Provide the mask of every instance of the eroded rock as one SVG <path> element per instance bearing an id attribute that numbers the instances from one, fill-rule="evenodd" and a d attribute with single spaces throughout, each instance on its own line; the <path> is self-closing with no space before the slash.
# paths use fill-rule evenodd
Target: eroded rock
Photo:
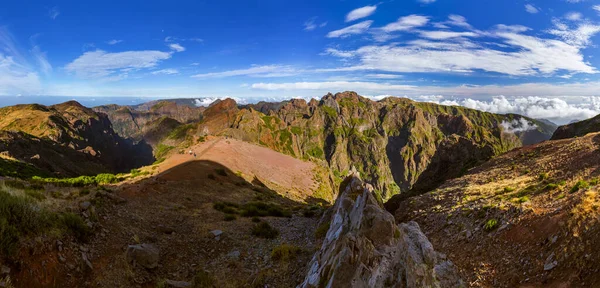
<path id="1" fill-rule="evenodd" d="M 333 207 L 333 213 L 326 217 L 321 221 L 330 221 L 330 227 L 321 248 L 313 257 L 309 265 L 309 271 L 300 287 L 445 287 L 459 287 L 463 285 L 453 264 L 443 255 L 435 251 L 432 245 L 421 231 L 416 222 L 396 224 L 393 216 L 383 209 L 374 196 L 371 185 L 363 183 L 356 173 L 342 183 L 341 192 Z"/>
<path id="2" fill-rule="evenodd" d="M 158 266 L 160 250 L 153 244 L 139 244 L 137 245 L 129 245 L 126 253 L 128 262 L 133 262 L 143 267 L 150 269 L 155 268 Z"/>

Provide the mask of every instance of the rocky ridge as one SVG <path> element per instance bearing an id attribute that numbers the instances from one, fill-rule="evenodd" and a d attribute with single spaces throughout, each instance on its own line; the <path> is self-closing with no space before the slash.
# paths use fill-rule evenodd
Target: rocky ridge
<path id="1" fill-rule="evenodd" d="M 373 193 L 372 186 L 361 181 L 357 172 L 345 179 L 342 185 L 342 190 L 330 212 L 323 217 L 322 221 L 330 225 L 320 250 L 316 252 L 308 266 L 309 270 L 305 280 L 297 287 L 461 287 L 462 283 L 452 262 L 443 255 L 435 251 L 425 235 L 421 231 L 417 222 L 410 222 L 397 225 L 392 215 L 385 211 Z"/>

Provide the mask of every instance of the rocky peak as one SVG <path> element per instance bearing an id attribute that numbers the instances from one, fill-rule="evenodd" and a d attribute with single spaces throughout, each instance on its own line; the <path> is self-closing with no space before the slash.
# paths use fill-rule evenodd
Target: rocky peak
<path id="1" fill-rule="evenodd" d="M 309 271 L 300 287 L 460 287 L 462 283 L 454 266 L 444 255 L 436 252 L 416 222 L 396 224 L 393 216 L 383 209 L 381 204 L 374 195 L 372 186 L 362 182 L 357 173 L 353 173 L 342 182 L 339 195 L 334 205 L 321 221 L 325 223 L 329 222 L 329 229 L 319 251 L 315 253 L 309 265 Z"/>

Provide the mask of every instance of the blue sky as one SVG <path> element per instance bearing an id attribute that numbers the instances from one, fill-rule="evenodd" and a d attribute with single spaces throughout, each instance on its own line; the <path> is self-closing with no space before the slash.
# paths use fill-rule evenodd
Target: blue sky
<path id="1" fill-rule="evenodd" d="M 514 112 L 561 122 L 590 117 L 600 113 L 600 48 L 600 4 L 591 0 L 486 0 L 460 0 L 330 1 L 263 1 L 4 1 L 0 6 L 0 95 L 96 97 L 130 96 L 141 97 L 233 97 L 244 103 L 261 99 L 278 100 L 294 97 L 319 97 L 328 92 L 351 90 L 375 99 L 388 95 L 403 96 L 419 100 L 461 105 L 499 113 Z"/>

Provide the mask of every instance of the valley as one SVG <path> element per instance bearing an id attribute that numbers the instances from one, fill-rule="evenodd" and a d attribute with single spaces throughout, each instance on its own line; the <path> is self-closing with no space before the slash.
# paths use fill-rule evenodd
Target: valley
<path id="1" fill-rule="evenodd" d="M 72 102 L 51 106 L 18 106 L 1 108 L 3 141 L 0 195 L 10 200 L 0 211 L 0 242 L 12 246 L 1 255 L 0 287 L 297 287 L 342 287 L 350 279 L 379 287 L 525 287 L 574 287 L 599 284 L 595 274 L 597 231 L 597 197 L 600 139 L 595 133 L 549 142 L 556 128 L 545 122 L 513 114 L 503 115 L 391 97 L 376 102 L 352 92 L 325 95 L 320 101 L 291 100 L 286 102 L 239 105 L 231 99 L 219 100 L 206 108 L 162 100 L 127 108 L 111 105 L 90 109 Z M 31 217 L 43 217 L 45 226 L 23 226 Z M 20 219 L 11 216 L 12 204 L 25 209 Z M 361 259 L 347 267 L 344 259 Z M 518 129 L 523 121 L 534 129 Z"/>

